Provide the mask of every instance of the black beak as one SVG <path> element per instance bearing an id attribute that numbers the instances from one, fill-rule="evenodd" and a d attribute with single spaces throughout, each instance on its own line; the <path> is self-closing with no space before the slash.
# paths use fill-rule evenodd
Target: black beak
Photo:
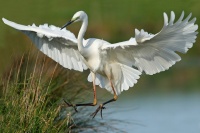
<path id="1" fill-rule="evenodd" d="M 74 22 L 75 21 L 70 20 L 70 21 L 66 23 L 66 24 L 62 26 L 60 30 L 61 30 Z"/>

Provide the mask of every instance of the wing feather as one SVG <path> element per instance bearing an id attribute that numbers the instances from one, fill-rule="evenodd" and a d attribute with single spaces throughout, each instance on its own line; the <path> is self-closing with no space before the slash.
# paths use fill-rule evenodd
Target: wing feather
<path id="1" fill-rule="evenodd" d="M 84 59 L 80 53 L 79 53 L 77 45 L 77 40 L 74 35 L 74 34 L 67 30 L 66 29 L 60 30 L 60 28 L 52 25 L 48 26 L 48 24 L 41 25 L 38 27 L 34 24 L 31 26 L 26 26 L 12 22 L 3 18 L 3 22 L 8 25 L 23 32 L 24 33 L 30 38 L 39 50 L 57 62 L 64 67 L 69 69 L 73 69 L 78 71 L 82 71 L 87 69 L 87 68 L 84 62 Z"/>
<path id="2" fill-rule="evenodd" d="M 135 32 L 135 38 L 131 38 L 130 40 L 114 44 L 106 45 L 102 46 L 102 50 L 106 50 L 108 58 L 111 60 L 116 60 L 121 63 L 129 66 L 133 66 L 146 73 L 151 75 L 168 69 L 177 62 L 181 60 L 181 57 L 175 52 L 186 53 L 192 46 L 195 41 L 197 34 L 198 25 L 195 24 L 196 18 L 190 19 L 192 15 L 191 12 L 184 20 L 184 11 L 176 22 L 174 22 L 175 18 L 174 12 L 171 12 L 171 16 L 169 20 L 167 15 L 168 14 L 164 13 L 164 25 L 161 31 L 155 35 L 149 34 L 143 30 L 140 31 L 136 29 Z"/>

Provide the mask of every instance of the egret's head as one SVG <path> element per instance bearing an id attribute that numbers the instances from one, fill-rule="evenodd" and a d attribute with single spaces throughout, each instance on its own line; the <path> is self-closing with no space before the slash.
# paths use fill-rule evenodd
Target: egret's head
<path id="1" fill-rule="evenodd" d="M 82 20 L 87 19 L 87 14 L 83 11 L 79 11 L 77 12 L 73 15 L 72 19 L 63 26 L 62 26 L 61 30 L 62 29 L 75 22 L 84 21 Z"/>

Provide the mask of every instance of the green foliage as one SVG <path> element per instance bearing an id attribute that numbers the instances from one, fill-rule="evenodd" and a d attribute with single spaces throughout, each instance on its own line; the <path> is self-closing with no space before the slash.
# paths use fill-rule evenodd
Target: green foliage
<path id="1" fill-rule="evenodd" d="M 82 103 L 89 100 L 88 97 L 93 97 L 92 90 L 92 85 L 89 86 L 82 79 L 86 79 L 85 74 L 71 70 L 67 70 L 56 63 L 46 56 L 45 56 L 33 47 L 30 47 L 32 51 L 27 53 L 22 56 L 15 57 L 11 68 L 8 68 L 8 71 L 3 74 L 1 78 L 0 87 L 0 132 L 46 132 L 50 133 L 59 132 L 82 132 L 89 131 L 96 132 L 108 130 L 113 130 L 120 131 L 109 124 L 113 121 L 117 122 L 120 120 L 111 120 L 103 121 L 96 119 L 91 119 L 90 115 L 92 112 L 88 110 L 92 108 L 84 107 L 79 107 L 77 114 L 72 108 L 68 108 L 63 101 L 63 99 L 67 100 L 74 103 Z"/>
<path id="2" fill-rule="evenodd" d="M 34 62 L 30 54 L 26 54 L 20 59 L 14 61 L 16 61 L 13 65 L 9 72 L 3 75 L 2 81 L 0 102 L 1 106 L 0 107 L 0 126 L 1 132 L 66 132 L 70 130 L 70 128 L 73 124 L 71 120 L 71 115 L 66 115 L 68 116 L 55 122 L 55 120 L 59 115 L 62 108 L 64 107 L 59 103 L 61 98 L 56 98 L 51 94 L 55 89 L 56 87 L 59 88 L 59 77 L 58 75 L 62 73 L 61 70 L 56 70 L 58 65 L 55 65 L 52 72 L 49 72 L 53 69 L 51 67 L 47 69 L 48 65 L 48 60 L 38 54 L 36 55 L 37 57 L 36 61 Z M 70 112 L 67 113 L 70 114 Z"/>

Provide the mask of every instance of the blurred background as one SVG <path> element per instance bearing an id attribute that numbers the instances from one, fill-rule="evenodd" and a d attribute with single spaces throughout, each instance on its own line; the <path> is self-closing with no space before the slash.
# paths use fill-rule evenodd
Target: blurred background
<path id="1" fill-rule="evenodd" d="M 116 127 L 121 129 L 126 132 L 132 132 L 153 133 L 158 132 L 167 133 L 171 132 L 182 133 L 186 133 L 191 132 L 196 133 L 200 133 L 200 51 L 200 38 L 198 34 L 196 42 L 186 55 L 181 54 L 182 60 L 167 71 L 151 76 L 143 74 L 136 85 L 120 95 L 119 100 L 115 103 L 107 105 L 107 110 L 104 112 L 114 112 L 107 116 L 106 114 L 104 120 L 114 118 L 125 121 L 125 123 L 116 123 Z M 134 28 L 143 29 L 148 32 L 154 34 L 160 31 L 163 25 L 163 11 L 170 15 L 170 11 L 174 11 L 177 19 L 183 10 L 187 16 L 190 12 L 197 18 L 196 24 L 200 25 L 200 0 L 192 0 L 188 1 L 184 0 L 170 0 L 166 1 L 148 0 L 139 1 L 135 0 L 127 0 L 123 1 L 117 0 L 101 0 L 97 1 L 87 0 L 82 1 L 74 0 L 73 1 L 67 0 L 39 0 L 29 1 L 21 0 L 15 1 L 11 0 L 1 1 L 0 10 L 0 18 L 4 17 L 9 20 L 26 25 L 32 25 L 33 22 L 37 25 L 46 23 L 58 26 L 59 27 L 66 23 L 73 15 L 76 11 L 83 10 L 89 15 L 89 25 L 86 33 L 85 38 L 91 38 L 91 37 L 103 39 L 111 43 L 114 43 L 127 40 L 134 35 Z M 13 57 L 21 55 L 30 48 L 31 42 L 26 36 L 0 22 L 0 74 L 4 73 L 13 61 Z M 105 92 L 107 90 L 98 89 L 100 94 L 99 98 L 104 101 L 113 96 Z M 77 36 L 80 26 L 78 23 L 67 28 Z M 86 79 L 88 71 L 84 73 Z M 84 78 L 82 82 L 86 82 Z"/>

